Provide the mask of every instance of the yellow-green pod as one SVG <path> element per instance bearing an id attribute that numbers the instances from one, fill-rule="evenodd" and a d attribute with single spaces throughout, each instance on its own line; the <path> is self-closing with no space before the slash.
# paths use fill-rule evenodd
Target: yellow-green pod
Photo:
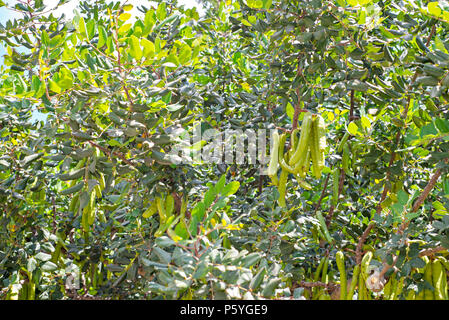
<path id="1" fill-rule="evenodd" d="M 165 198 L 165 210 L 167 218 L 173 215 L 174 209 L 174 197 L 170 194 L 168 194 Z"/>
<path id="2" fill-rule="evenodd" d="M 74 213 L 76 216 L 77 212 L 77 208 L 79 207 L 79 198 L 80 194 L 78 193 L 73 196 L 69 205 L 69 211 Z"/>
<path id="3" fill-rule="evenodd" d="M 279 184 L 278 188 L 279 196 L 278 203 L 280 207 L 286 207 L 286 203 L 285 199 L 286 193 L 286 187 L 288 179 L 288 171 L 284 170 L 281 170 L 281 173 L 279 179 Z"/>
<path id="4" fill-rule="evenodd" d="M 88 224 L 92 226 L 95 221 L 96 214 L 95 201 L 95 196 L 96 196 L 94 192 L 91 192 L 90 197 L 90 201 L 88 206 L 86 207 L 89 207 L 88 216 Z"/>
<path id="5" fill-rule="evenodd" d="M 288 152 L 290 158 L 292 157 L 297 148 L 299 139 L 297 139 L 297 135 L 299 131 L 299 128 L 297 128 L 293 130 L 290 137 L 290 148 Z"/>
<path id="6" fill-rule="evenodd" d="M 343 148 L 342 161 L 342 165 L 343 169 L 347 175 L 350 171 L 349 169 L 349 165 L 350 153 L 348 144 L 345 144 Z"/>
<path id="7" fill-rule="evenodd" d="M 158 211 L 156 201 L 152 201 L 151 205 L 144 211 L 142 215 L 144 218 L 148 218 L 154 214 Z"/>
<path id="8" fill-rule="evenodd" d="M 348 291 L 347 296 L 347 300 L 352 300 L 355 290 L 359 276 L 360 270 L 360 265 L 355 265 L 353 271 L 352 279 L 351 284 Z"/>
<path id="9" fill-rule="evenodd" d="M 304 116 L 301 127 L 301 131 L 299 140 L 297 144 L 297 147 L 295 151 L 291 157 L 289 163 L 292 167 L 293 166 L 299 161 L 300 157 L 306 153 L 309 142 L 312 124 L 312 115 L 310 112 L 306 112 Z"/>
<path id="10" fill-rule="evenodd" d="M 101 190 L 102 192 L 105 189 L 106 185 L 104 176 L 101 172 L 99 175 L 99 179 L 98 179 Z"/>
<path id="11" fill-rule="evenodd" d="M 402 293 L 404 285 L 405 278 L 403 277 L 397 281 L 397 284 L 395 292 L 394 290 L 393 297 L 389 300 L 397 300 L 400 294 Z"/>
<path id="12" fill-rule="evenodd" d="M 91 210 L 89 204 L 87 206 L 83 208 L 82 213 L 81 221 L 81 225 L 84 231 L 87 232 L 89 231 L 89 223 L 88 223 L 90 211 Z"/>
<path id="13" fill-rule="evenodd" d="M 322 294 L 319 296 L 319 300 L 331 300 L 331 296 L 328 294 Z"/>
<path id="14" fill-rule="evenodd" d="M 31 280 L 28 284 L 27 300 L 35 300 L 35 292 L 36 284 L 32 281 Z"/>
<path id="15" fill-rule="evenodd" d="M 390 286 L 390 293 L 388 297 L 385 297 L 385 299 L 392 300 L 394 300 L 395 296 L 395 294 L 398 284 L 398 282 L 396 278 L 396 273 L 393 273 L 391 277 L 390 278 L 390 282 L 389 280 Z"/>
<path id="16" fill-rule="evenodd" d="M 336 255 L 336 259 L 337 267 L 340 273 L 340 300 L 346 300 L 347 288 L 346 270 L 345 269 L 344 255 L 342 251 L 338 251 Z"/>
<path id="17" fill-rule="evenodd" d="M 164 207 L 165 202 L 164 199 L 160 197 L 156 197 L 156 203 L 159 215 L 161 225 L 165 223 L 167 216 L 166 217 L 165 206 Z"/>
<path id="18" fill-rule="evenodd" d="M 445 272 L 443 266 L 440 261 L 437 259 L 431 262 L 432 276 L 432 283 L 435 290 L 434 292 L 435 300 L 447 300 L 447 281 L 445 276 L 444 278 Z M 444 288 L 443 282 L 446 281 L 446 288 Z"/>
<path id="19" fill-rule="evenodd" d="M 272 135 L 272 140 L 273 142 L 270 153 L 270 162 L 268 168 L 267 173 L 270 177 L 274 177 L 274 175 L 277 179 L 278 162 L 279 152 L 279 146 L 280 138 L 278 133 L 276 129 Z M 276 185 L 278 184 L 276 183 L 272 183 Z"/>
<path id="20" fill-rule="evenodd" d="M 342 139 L 339 143 L 337 148 L 337 152 L 340 153 L 342 150 L 344 145 L 348 139 L 350 135 L 349 132 L 346 131 Z"/>
<path id="21" fill-rule="evenodd" d="M 370 300 L 370 298 L 368 290 L 366 288 L 365 279 L 362 273 L 362 269 L 359 275 L 358 292 L 358 300 Z"/>
<path id="22" fill-rule="evenodd" d="M 390 294 L 391 296 L 392 283 L 392 279 L 391 276 L 387 283 L 384 285 L 383 292 L 383 300 L 389 300 Z"/>
<path id="23" fill-rule="evenodd" d="M 429 258 L 425 256 L 423 259 L 426 263 L 426 265 L 424 269 L 424 280 L 428 282 L 430 285 L 434 285 L 433 284 L 432 268 L 432 264 L 429 259 Z M 429 289 L 424 289 L 424 300 L 435 300 L 435 296 L 433 291 Z"/>
<path id="24" fill-rule="evenodd" d="M 443 294 L 444 300 L 449 300 L 448 286 L 447 281 L 447 277 L 446 270 L 443 268 L 442 278 L 441 283 L 441 290 Z M 447 261 L 444 257 L 438 257 L 438 259 L 441 263 L 443 267 L 444 265 L 444 261 L 448 262 Z"/>
<path id="25" fill-rule="evenodd" d="M 369 274 L 368 273 L 368 269 L 373 256 L 373 252 L 371 251 L 367 251 L 369 252 L 366 252 L 362 259 L 361 264 L 361 274 L 365 280 L 366 280 Z"/>
<path id="26" fill-rule="evenodd" d="M 323 266 L 322 271 L 321 282 L 328 284 L 329 280 L 328 269 L 329 264 L 329 260 L 327 257 Z"/>

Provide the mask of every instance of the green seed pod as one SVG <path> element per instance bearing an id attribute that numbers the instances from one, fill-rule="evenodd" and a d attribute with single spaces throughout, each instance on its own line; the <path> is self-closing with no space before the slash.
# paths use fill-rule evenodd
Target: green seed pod
<path id="1" fill-rule="evenodd" d="M 304 116 L 303 121 L 301 127 L 301 131 L 299 141 L 297 145 L 297 147 L 295 151 L 291 157 L 289 163 L 292 167 L 293 166 L 299 161 L 300 157 L 306 153 L 308 145 L 309 145 L 310 134 L 312 125 L 312 114 L 308 111 Z"/>
<path id="2" fill-rule="evenodd" d="M 447 300 L 447 280 L 445 276 L 445 271 L 442 264 L 439 260 L 435 260 L 431 262 L 432 276 L 432 282 L 433 286 L 435 289 L 434 293 L 436 301 L 437 300 Z M 446 288 L 444 288 L 444 282 L 446 282 Z"/>
<path id="3" fill-rule="evenodd" d="M 286 188 L 288 176 L 288 171 L 282 170 L 280 175 L 279 182 L 278 190 L 279 192 L 279 196 L 278 203 L 280 207 L 286 207 L 285 197 L 286 193 Z"/>
<path id="4" fill-rule="evenodd" d="M 350 287 L 347 294 L 347 300 L 352 300 L 358 280 L 360 271 L 360 265 L 355 265 L 353 271 L 352 279 Z"/>
<path id="5" fill-rule="evenodd" d="M 346 300 L 347 283 L 345 267 L 344 259 L 344 255 L 342 251 L 338 251 L 336 255 L 336 257 L 337 267 L 340 273 L 340 300 Z"/>

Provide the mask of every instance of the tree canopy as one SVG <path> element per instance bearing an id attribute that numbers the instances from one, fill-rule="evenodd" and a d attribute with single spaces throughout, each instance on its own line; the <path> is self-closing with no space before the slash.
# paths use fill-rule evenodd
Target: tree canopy
<path id="1" fill-rule="evenodd" d="M 0 25 L 0 42 L 6 49 L 0 75 L 0 299 L 247 299 L 448 299 L 446 273 L 449 269 L 449 184 L 447 160 L 449 156 L 449 4 L 444 1 L 408 0 L 250 0 L 204 1 L 204 15 L 179 5 L 176 0 L 149 2 L 135 6 L 127 2 L 80 1 L 73 17 L 57 16 L 40 0 L 17 1 L 13 6 L 1 0 L 0 5 L 20 13 L 21 17 Z M 266 143 L 256 143 L 263 157 L 275 159 L 275 174 L 265 175 L 268 161 L 212 162 L 200 157 L 205 150 L 236 148 L 231 141 L 204 137 L 209 132 L 267 132 Z M 290 170 L 296 145 L 300 144 L 310 117 L 319 149 L 311 149 L 302 177 Z M 280 133 L 279 158 L 273 158 L 273 132 Z M 202 139 L 185 142 L 194 132 L 203 134 Z M 317 157 L 324 157 L 319 171 L 316 166 Z M 245 152 L 252 146 L 246 141 Z"/>

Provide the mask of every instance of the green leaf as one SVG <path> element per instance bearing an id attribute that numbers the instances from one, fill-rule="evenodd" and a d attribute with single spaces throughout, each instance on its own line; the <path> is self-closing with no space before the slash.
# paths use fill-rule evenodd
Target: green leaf
<path id="1" fill-rule="evenodd" d="M 73 76 L 70 70 L 64 67 L 60 69 L 59 76 L 59 80 L 57 81 L 57 85 L 62 89 L 69 89 L 72 87 L 73 83 Z"/>
<path id="2" fill-rule="evenodd" d="M 159 21 L 161 21 L 165 19 L 167 15 L 166 4 L 165 2 L 161 2 L 158 7 L 156 12 L 156 16 Z"/>
<path id="3" fill-rule="evenodd" d="M 205 206 L 203 202 L 199 202 L 193 209 L 191 213 L 192 217 L 196 217 L 200 222 L 204 217 L 205 211 Z"/>
<path id="4" fill-rule="evenodd" d="M 215 189 L 216 193 L 222 193 L 224 187 L 226 183 L 226 176 L 227 175 L 223 174 L 218 181 L 215 186 Z"/>
<path id="5" fill-rule="evenodd" d="M 440 118 L 436 118 L 434 122 L 436 127 L 441 133 L 445 133 L 449 132 L 449 121 L 445 119 Z"/>
<path id="6" fill-rule="evenodd" d="M 427 265 L 426 264 L 421 258 L 417 257 L 414 258 L 410 260 L 410 264 L 412 268 L 423 268 Z"/>
<path id="7" fill-rule="evenodd" d="M 95 34 L 95 29 L 96 25 L 95 20 L 91 19 L 93 20 L 89 20 L 86 25 L 87 34 L 89 41 L 90 39 L 91 41 Z"/>
<path id="8" fill-rule="evenodd" d="M 81 40 L 85 38 L 87 38 L 87 34 L 85 21 L 83 17 L 79 20 L 78 29 L 78 33 L 79 33 L 81 37 L 80 38 Z"/>
<path id="9" fill-rule="evenodd" d="M 400 190 L 397 195 L 398 199 L 398 202 L 402 205 L 406 205 L 409 199 L 409 195 L 403 190 Z"/>
<path id="10" fill-rule="evenodd" d="M 143 55 L 140 45 L 139 40 L 136 36 L 132 35 L 128 38 L 129 40 L 129 42 L 128 43 L 130 47 L 130 53 L 136 60 L 140 60 L 142 57 L 142 53 Z"/>
<path id="11" fill-rule="evenodd" d="M 264 2 L 261 0 L 247 0 L 247 3 L 248 7 L 256 9 L 260 9 L 264 7 Z"/>
<path id="12" fill-rule="evenodd" d="M 263 0 L 263 7 L 264 9 L 268 9 L 270 8 L 272 4 L 272 0 Z"/>
<path id="13" fill-rule="evenodd" d="M 46 261 L 47 261 L 51 259 L 51 255 L 43 252 L 39 252 L 35 257 L 37 259 L 45 262 Z"/>
<path id="14" fill-rule="evenodd" d="M 143 48 L 143 56 L 147 59 L 152 59 L 155 55 L 155 47 L 153 43 L 153 42 L 150 41 L 144 38 L 143 37 L 140 41 L 141 44 Z"/>
<path id="15" fill-rule="evenodd" d="M 120 14 L 118 18 L 119 20 L 124 22 L 130 19 L 131 18 L 131 14 L 129 13 L 123 13 L 121 14 Z"/>
<path id="16" fill-rule="evenodd" d="M 249 286 L 250 289 L 254 290 L 258 288 L 261 284 L 263 280 L 266 273 L 266 269 L 265 268 L 261 268 L 257 273 L 251 280 Z"/>
<path id="17" fill-rule="evenodd" d="M 368 130 L 371 128 L 371 122 L 366 116 L 362 116 L 361 118 L 361 122 L 363 127 Z"/>
<path id="18" fill-rule="evenodd" d="M 228 196 L 234 194 L 239 189 L 240 185 L 241 184 L 237 181 L 232 181 L 226 185 L 221 193 L 224 196 Z"/>
<path id="19" fill-rule="evenodd" d="M 185 44 L 180 48 L 178 59 L 180 63 L 181 64 L 183 65 L 190 61 L 191 57 L 191 49 L 189 45 Z"/>
<path id="20" fill-rule="evenodd" d="M 118 31 L 119 34 L 122 35 L 128 32 L 129 30 L 132 26 L 131 24 L 125 24 L 121 26 Z"/>
<path id="21" fill-rule="evenodd" d="M 360 134 L 358 130 L 358 126 L 353 122 L 349 123 L 349 124 L 347 128 L 347 131 L 352 135 L 354 136 L 358 134 Z"/>
<path id="22" fill-rule="evenodd" d="M 43 271 L 50 272 L 57 270 L 58 268 L 56 264 L 50 261 L 48 261 L 44 263 L 41 268 Z"/>
<path id="23" fill-rule="evenodd" d="M 288 117 L 292 120 L 293 118 L 294 113 L 294 109 L 292 105 L 289 102 L 286 107 L 286 112 Z"/>
<path id="24" fill-rule="evenodd" d="M 242 261 L 242 265 L 247 268 L 248 268 L 254 265 L 259 262 L 262 258 L 262 257 L 259 253 L 255 252 L 248 254 Z"/>
<path id="25" fill-rule="evenodd" d="M 431 2 L 427 4 L 427 9 L 430 14 L 435 16 L 438 17 L 441 15 L 442 11 L 439 7 L 438 4 L 438 2 Z"/>
<path id="26" fill-rule="evenodd" d="M 102 26 L 101 26 L 98 28 L 99 38 L 97 46 L 99 48 L 103 47 L 106 44 L 108 36 L 107 35 L 106 29 Z"/>
<path id="27" fill-rule="evenodd" d="M 184 107 L 184 105 L 180 104 L 172 104 L 170 105 L 165 106 L 167 107 L 167 108 L 170 112 L 174 112 Z"/>
<path id="28" fill-rule="evenodd" d="M 277 287 L 282 281 L 280 278 L 272 278 L 272 279 L 268 281 L 268 282 L 265 286 L 262 292 L 262 295 L 267 298 L 272 296 L 274 293 L 274 291 Z"/>
<path id="29" fill-rule="evenodd" d="M 145 29 L 144 30 L 144 34 L 148 34 L 152 29 L 155 23 L 155 14 L 153 10 L 151 9 L 152 10 L 148 10 L 145 15 L 144 22 Z"/>

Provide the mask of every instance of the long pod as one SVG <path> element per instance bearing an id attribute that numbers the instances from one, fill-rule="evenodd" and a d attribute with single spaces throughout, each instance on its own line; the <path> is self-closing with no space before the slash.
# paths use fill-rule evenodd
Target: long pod
<path id="1" fill-rule="evenodd" d="M 303 121 L 301 127 L 301 131 L 299 141 L 297 145 L 297 147 L 295 151 L 291 157 L 289 163 L 292 166 L 296 164 L 302 156 L 305 156 L 309 142 L 309 137 L 311 132 L 312 122 L 312 114 L 308 111 L 304 116 Z"/>
<path id="2" fill-rule="evenodd" d="M 367 279 L 368 275 L 368 269 L 370 265 L 373 255 L 372 251 L 368 251 L 363 257 L 361 263 L 361 274 L 365 280 Z"/>
<path id="3" fill-rule="evenodd" d="M 288 171 L 284 170 L 282 170 L 279 179 L 279 184 L 278 188 L 279 196 L 278 203 L 280 207 L 285 207 L 286 205 L 285 198 L 286 192 L 286 188 L 288 176 Z"/>
<path id="4" fill-rule="evenodd" d="M 301 129 L 297 128 L 293 130 L 290 137 L 290 148 L 288 152 L 290 158 L 292 157 L 297 148 L 299 140 L 297 139 L 297 135 L 300 130 Z"/>
<path id="5" fill-rule="evenodd" d="M 343 137 L 339 143 L 337 148 L 337 152 L 341 153 L 344 144 L 345 144 L 348 139 L 350 135 L 349 132 L 346 132 Z"/>
<path id="6" fill-rule="evenodd" d="M 333 241 L 332 237 L 330 235 L 328 230 L 324 219 L 320 211 L 317 211 L 316 214 L 318 219 L 323 233 L 325 238 L 328 243 L 332 243 Z"/>
<path id="7" fill-rule="evenodd" d="M 398 284 L 398 280 L 396 278 L 396 273 L 393 273 L 389 282 L 391 283 L 390 288 L 390 293 L 388 297 L 385 297 L 389 300 L 395 300 L 395 293 L 397 289 Z"/>
<path id="8" fill-rule="evenodd" d="M 312 128 L 310 136 L 310 148 L 312 163 L 312 171 L 316 179 L 318 179 L 321 177 L 321 173 L 324 166 L 324 157 L 322 152 L 320 149 L 320 134 L 321 130 L 319 130 L 319 126 L 318 121 L 320 120 L 316 117 L 313 117 L 312 124 Z"/>
<path id="9" fill-rule="evenodd" d="M 316 282 L 320 279 L 320 274 L 321 276 L 322 269 L 327 259 L 326 255 L 325 257 L 322 258 L 315 272 L 314 276 L 313 281 Z M 314 294 L 316 294 L 320 291 L 316 288 L 312 288 L 313 295 Z"/>
<path id="10" fill-rule="evenodd" d="M 276 129 L 273 133 L 272 137 L 272 141 L 273 143 L 270 152 L 270 157 L 271 155 L 270 161 L 267 172 L 268 176 L 272 179 L 274 185 L 277 185 L 278 181 L 277 178 L 278 162 L 279 142 L 279 135 Z"/>
<path id="11" fill-rule="evenodd" d="M 350 287 L 347 294 L 347 300 L 352 300 L 352 298 L 354 294 L 355 289 L 357 285 L 357 281 L 359 276 L 360 270 L 360 265 L 355 265 L 353 271 L 352 279 Z"/>
<path id="12" fill-rule="evenodd" d="M 392 288 L 393 278 L 394 274 L 393 274 L 385 285 L 383 289 L 383 300 L 389 300 L 392 292 Z"/>
<path id="13" fill-rule="evenodd" d="M 342 161 L 342 165 L 343 169 L 347 175 L 350 171 L 349 167 L 349 163 L 350 153 L 348 144 L 345 144 L 343 148 Z"/>
<path id="14" fill-rule="evenodd" d="M 424 280 L 428 282 L 428 283 L 432 285 L 433 283 L 432 268 L 432 264 L 429 259 L 428 257 L 423 257 L 423 260 L 426 261 L 426 265 L 424 269 Z M 432 290 L 428 289 L 424 289 L 424 300 L 434 300 L 435 298 L 434 292 Z"/>
<path id="15" fill-rule="evenodd" d="M 392 297 L 391 295 L 390 300 L 397 300 L 397 299 L 402 292 L 403 290 L 405 278 L 403 277 L 398 280 L 397 281 L 396 289 L 393 293 L 392 291 Z"/>
<path id="16" fill-rule="evenodd" d="M 358 293 L 358 300 L 368 300 L 367 291 L 365 285 L 365 280 L 362 272 L 360 272 L 359 276 Z"/>
<path id="17" fill-rule="evenodd" d="M 295 166 L 294 171 L 295 169 L 295 173 L 299 174 L 302 178 L 305 178 L 309 170 L 311 158 L 310 146 L 309 146 L 306 152 L 306 155 L 303 162 L 301 159 Z"/>
<path id="18" fill-rule="evenodd" d="M 322 271 L 321 282 L 328 284 L 329 280 L 328 270 L 329 264 L 329 260 L 327 257 L 323 266 Z"/>
<path id="19" fill-rule="evenodd" d="M 445 276 L 444 278 L 445 272 L 442 263 L 437 259 L 431 263 L 432 273 L 432 280 L 433 286 L 435 289 L 434 293 L 436 301 L 437 300 L 447 300 L 447 280 Z M 446 288 L 444 288 L 444 281 L 446 284 Z"/>
<path id="20" fill-rule="evenodd" d="M 342 251 L 338 251 L 336 255 L 336 257 L 337 267 L 340 273 L 340 300 L 346 300 L 347 288 L 347 282 L 345 266 L 344 259 L 344 255 Z"/>
<path id="21" fill-rule="evenodd" d="M 447 275 L 445 270 L 443 267 L 443 271 L 441 283 L 441 288 L 445 300 L 449 300 L 448 286 L 447 279 Z M 441 262 L 442 266 L 446 266 L 444 264 L 445 261 L 447 264 L 447 260 L 443 257 L 438 257 L 438 260 Z"/>

